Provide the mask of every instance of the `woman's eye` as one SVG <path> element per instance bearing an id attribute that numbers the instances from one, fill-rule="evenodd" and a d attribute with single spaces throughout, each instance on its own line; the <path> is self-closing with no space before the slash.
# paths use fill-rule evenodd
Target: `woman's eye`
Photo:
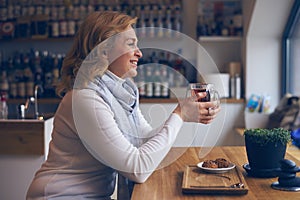
<path id="1" fill-rule="evenodd" d="M 127 45 L 131 46 L 135 46 L 135 43 L 130 43 Z"/>

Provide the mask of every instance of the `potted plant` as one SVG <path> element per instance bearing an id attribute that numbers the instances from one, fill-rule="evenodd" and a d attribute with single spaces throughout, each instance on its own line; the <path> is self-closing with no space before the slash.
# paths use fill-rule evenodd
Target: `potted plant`
<path id="1" fill-rule="evenodd" d="M 254 128 L 252 129 L 246 129 L 244 132 L 246 151 L 249 164 L 245 164 L 244 167 L 248 173 L 250 175 L 258 177 L 276 177 L 278 169 L 280 169 L 280 162 L 285 156 L 287 144 L 291 142 L 291 136 L 290 131 L 282 128 L 274 128 L 270 129 L 264 128 Z"/>

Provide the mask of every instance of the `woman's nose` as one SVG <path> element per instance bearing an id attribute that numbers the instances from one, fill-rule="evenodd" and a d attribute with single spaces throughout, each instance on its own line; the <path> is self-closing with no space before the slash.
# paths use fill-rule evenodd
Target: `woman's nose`
<path id="1" fill-rule="evenodd" d="M 139 48 L 136 48 L 135 53 L 136 56 L 140 58 L 143 56 L 143 55 Z"/>

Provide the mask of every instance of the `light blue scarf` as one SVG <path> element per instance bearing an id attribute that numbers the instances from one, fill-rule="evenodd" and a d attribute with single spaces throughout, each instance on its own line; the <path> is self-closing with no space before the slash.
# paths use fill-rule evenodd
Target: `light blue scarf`
<path id="1" fill-rule="evenodd" d="M 132 80 L 128 78 L 126 79 L 122 79 L 118 77 L 108 70 L 102 77 L 96 77 L 94 83 L 89 84 L 89 88 L 95 90 L 104 100 L 110 107 L 114 114 L 114 118 L 119 127 L 123 134 L 134 146 L 139 147 L 143 143 L 143 139 L 138 137 L 140 132 L 139 128 L 140 122 L 137 115 L 137 110 L 139 105 L 138 94 L 138 90 L 136 86 Z"/>

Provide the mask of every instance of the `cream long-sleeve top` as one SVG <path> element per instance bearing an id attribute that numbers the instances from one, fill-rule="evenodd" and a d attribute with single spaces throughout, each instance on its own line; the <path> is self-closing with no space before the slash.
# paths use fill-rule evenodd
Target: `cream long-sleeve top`
<path id="1" fill-rule="evenodd" d="M 29 188 L 27 195 L 27 199 L 70 199 L 82 199 L 86 198 L 101 199 L 109 199 L 114 190 L 116 173 L 119 173 L 133 181 L 139 183 L 145 182 L 169 151 L 183 123 L 182 119 L 176 114 L 172 113 L 163 125 L 157 129 L 153 130 L 144 118 L 140 110 L 138 108 L 138 116 L 141 122 L 140 126 L 142 131 L 141 135 L 145 141 L 140 147 L 135 147 L 129 140 L 125 138 L 118 126 L 114 118 L 114 114 L 108 105 L 95 91 L 88 89 L 74 90 L 67 93 L 62 100 L 56 112 L 54 120 L 54 124 L 48 157 L 46 161 L 37 172 Z M 76 119 L 74 119 L 74 110 L 71 108 L 76 108 Z M 72 102 L 72 98 L 76 98 L 76 101 Z"/>

